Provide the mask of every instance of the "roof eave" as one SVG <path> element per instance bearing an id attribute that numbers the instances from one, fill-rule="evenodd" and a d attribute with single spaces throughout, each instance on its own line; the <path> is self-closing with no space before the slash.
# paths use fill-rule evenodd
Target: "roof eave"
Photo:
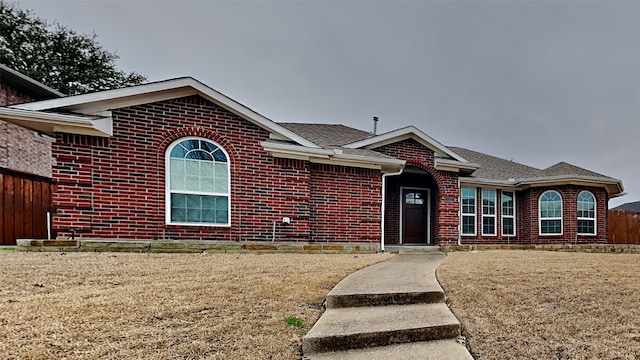
<path id="1" fill-rule="evenodd" d="M 107 110 L 138 105 L 146 103 L 162 101 L 184 96 L 199 95 L 217 104 L 223 108 L 239 116 L 272 133 L 282 136 L 303 146 L 314 148 L 321 148 L 318 145 L 298 135 L 223 94 L 192 78 L 186 77 L 130 87 L 74 96 L 58 99 L 35 102 L 10 106 L 15 109 L 32 110 L 62 110 L 94 115 L 99 114 Z"/>
<path id="2" fill-rule="evenodd" d="M 265 141 L 260 143 L 265 151 L 276 157 L 292 159 L 305 160 L 315 163 L 318 163 L 363 168 L 380 170 L 384 172 L 398 171 L 404 167 L 405 161 L 397 159 L 389 159 L 342 153 L 338 150 L 308 148 L 300 146 L 287 144 L 282 144 Z"/>
<path id="3" fill-rule="evenodd" d="M 74 115 L 52 113 L 37 111 L 32 111 L 8 108 L 0 108 L 0 120 L 43 133 L 67 133 L 105 137 L 109 137 L 113 135 L 112 119 L 110 117 L 90 118 Z"/>
<path id="4" fill-rule="evenodd" d="M 500 180 L 477 178 L 470 177 L 468 178 L 460 178 L 460 183 L 467 184 L 497 186 L 513 188 L 520 190 L 535 187 L 562 185 L 575 185 L 584 186 L 605 187 L 610 198 L 618 197 L 625 195 L 622 181 L 615 179 L 600 178 L 584 176 L 574 176 L 564 175 L 558 176 L 539 178 L 530 178 L 507 180 Z"/>
<path id="5" fill-rule="evenodd" d="M 480 166 L 479 164 L 467 162 L 463 162 L 454 160 L 439 158 L 435 158 L 435 168 L 438 170 L 456 172 L 470 174 L 476 171 Z"/>

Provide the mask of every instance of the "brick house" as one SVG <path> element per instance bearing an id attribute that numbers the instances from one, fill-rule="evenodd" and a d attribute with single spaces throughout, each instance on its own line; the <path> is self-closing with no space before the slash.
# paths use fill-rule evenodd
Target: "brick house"
<path id="1" fill-rule="evenodd" d="M 607 242 L 607 200 L 624 193 L 621 181 L 564 163 L 542 170 L 460 148 L 446 147 L 413 126 L 379 135 L 341 125 L 276 123 L 192 78 L 180 78 L 138 86 L 0 108 L 0 119 L 11 118 L 13 122 L 55 135 L 53 178 L 56 183 L 53 225 L 59 237 L 106 238 L 247 241 L 348 242 L 391 244 L 438 244 Z"/>
<path id="2" fill-rule="evenodd" d="M 16 237 L 46 237 L 46 214 L 50 209 L 50 191 L 52 187 L 51 173 L 52 169 L 51 143 L 53 139 L 38 132 L 0 119 L 0 245 L 14 245 Z M 64 95 L 0 63 L 0 106 L 58 98 Z"/>

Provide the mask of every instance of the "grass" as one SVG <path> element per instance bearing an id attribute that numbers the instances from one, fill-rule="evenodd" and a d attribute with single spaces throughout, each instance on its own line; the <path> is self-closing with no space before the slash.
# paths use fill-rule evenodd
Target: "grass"
<path id="1" fill-rule="evenodd" d="M 462 324 L 472 355 L 478 359 L 640 359 L 640 255 L 624 254 L 597 254 L 530 251 L 488 251 L 484 252 L 452 252 L 437 270 L 438 278 L 446 292 L 449 305 Z"/>
<path id="2" fill-rule="evenodd" d="M 0 272 L 3 280 L 0 289 L 0 352 L 3 358 L 34 359 L 66 358 L 70 359 L 295 359 L 299 357 L 301 335 L 307 330 L 306 324 L 314 324 L 321 312 L 324 296 L 340 280 L 355 270 L 389 258 L 386 254 L 361 255 L 243 254 L 155 254 L 109 253 L 29 253 L 2 251 L 0 255 Z"/>

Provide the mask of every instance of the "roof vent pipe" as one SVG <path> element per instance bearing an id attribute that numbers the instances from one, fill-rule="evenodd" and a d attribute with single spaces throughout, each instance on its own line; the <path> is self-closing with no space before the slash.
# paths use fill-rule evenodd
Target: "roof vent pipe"
<path id="1" fill-rule="evenodd" d="M 377 135 L 377 128 L 378 118 L 377 116 L 373 116 L 373 135 Z"/>

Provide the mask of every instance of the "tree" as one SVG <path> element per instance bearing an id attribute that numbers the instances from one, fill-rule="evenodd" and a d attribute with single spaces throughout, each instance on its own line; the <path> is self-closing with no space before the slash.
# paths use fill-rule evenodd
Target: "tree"
<path id="1" fill-rule="evenodd" d="M 145 76 L 134 72 L 126 73 L 117 69 L 115 63 L 119 57 L 113 53 L 104 50 L 98 42 L 96 34 L 80 34 L 56 22 L 50 24 L 34 15 L 31 11 L 26 11 L 0 0 L 0 62 L 5 65 L 65 94 L 73 95 L 140 84 L 146 80 Z"/>

